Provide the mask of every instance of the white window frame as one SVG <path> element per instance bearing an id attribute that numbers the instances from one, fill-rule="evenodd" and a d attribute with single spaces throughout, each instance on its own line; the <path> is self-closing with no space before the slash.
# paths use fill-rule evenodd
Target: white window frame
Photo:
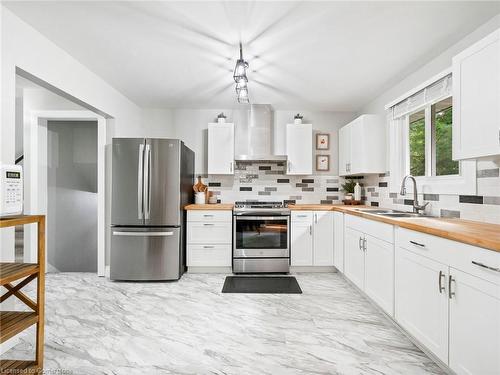
<path id="1" fill-rule="evenodd" d="M 437 176 L 432 176 L 433 162 L 432 157 L 434 154 L 432 138 L 433 134 L 431 114 L 431 108 L 433 104 L 449 97 L 453 95 L 448 95 L 415 109 L 410 113 L 397 120 L 389 121 L 390 151 L 390 173 L 391 177 L 390 192 L 400 192 L 402 178 L 410 172 L 409 141 L 409 118 L 411 114 L 425 109 L 425 125 L 426 169 L 426 176 L 415 176 L 419 193 L 433 194 L 472 195 L 476 195 L 477 191 L 476 174 L 476 160 L 465 160 L 459 161 L 459 175 Z M 449 68 L 411 91 L 404 95 L 409 97 L 419 91 L 423 88 L 436 81 L 443 78 L 450 73 Z M 403 99 L 399 98 L 385 107 L 389 110 L 394 104 L 399 102 Z"/>

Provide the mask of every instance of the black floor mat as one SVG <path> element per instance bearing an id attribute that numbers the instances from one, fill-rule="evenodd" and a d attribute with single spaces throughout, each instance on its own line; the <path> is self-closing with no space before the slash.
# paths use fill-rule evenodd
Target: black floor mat
<path id="1" fill-rule="evenodd" d="M 295 277 L 291 276 L 227 276 L 221 293 L 251 293 L 274 294 L 301 294 L 302 291 Z"/>

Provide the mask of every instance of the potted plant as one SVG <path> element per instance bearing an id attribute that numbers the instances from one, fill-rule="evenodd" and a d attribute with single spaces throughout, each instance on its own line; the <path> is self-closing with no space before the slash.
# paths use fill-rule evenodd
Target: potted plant
<path id="1" fill-rule="evenodd" d="M 350 179 L 345 182 L 346 183 L 341 184 L 342 191 L 344 192 L 346 201 L 347 200 L 351 200 L 354 193 L 354 189 L 356 185 L 356 182 L 352 179 Z"/>

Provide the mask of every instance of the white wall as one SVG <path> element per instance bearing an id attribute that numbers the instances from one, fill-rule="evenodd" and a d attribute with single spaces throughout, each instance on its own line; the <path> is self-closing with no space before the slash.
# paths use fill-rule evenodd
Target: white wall
<path id="1" fill-rule="evenodd" d="M 420 84 L 431 78 L 447 68 L 451 67 L 452 61 L 452 57 L 500 27 L 500 15 L 497 15 L 489 21 L 481 26 L 461 40 L 446 50 L 442 52 L 433 59 L 410 75 L 393 87 L 388 88 L 377 96 L 371 102 L 364 104 L 358 114 L 369 113 L 375 113 L 384 114 L 384 106 Z"/>
<path id="2" fill-rule="evenodd" d="M 214 122 L 218 114 L 222 112 L 227 116 L 227 122 L 234 122 L 238 127 L 237 120 L 240 114 L 238 109 L 144 109 L 142 117 L 145 135 L 153 137 L 167 137 L 178 138 L 184 141 L 186 145 L 196 153 L 195 166 L 196 174 L 206 175 L 207 170 L 207 128 L 209 122 Z M 285 154 L 285 138 L 286 124 L 293 122 L 294 115 L 298 112 L 304 115 L 304 122 L 312 123 L 314 132 L 328 132 L 330 136 L 331 148 L 327 153 L 331 155 L 331 172 L 316 172 L 316 174 L 338 175 L 338 129 L 351 121 L 354 117 L 353 113 L 318 111 L 287 111 L 277 110 L 274 114 L 274 146 L 275 154 Z M 320 153 L 314 149 L 313 153 Z"/>
<path id="3" fill-rule="evenodd" d="M 0 5 L 0 45 L 1 49 L 0 94 L 0 164 L 12 164 L 15 159 L 15 124 L 16 102 L 16 67 L 61 90 L 68 95 L 79 100 L 88 105 L 101 111 L 111 118 L 107 132 L 108 140 L 113 136 L 142 136 L 141 111 L 139 107 L 63 50 L 16 16 L 2 5 Z M 10 260 L 13 253 L 14 241 L 13 230 L 2 230 L 0 234 L 0 260 Z"/>

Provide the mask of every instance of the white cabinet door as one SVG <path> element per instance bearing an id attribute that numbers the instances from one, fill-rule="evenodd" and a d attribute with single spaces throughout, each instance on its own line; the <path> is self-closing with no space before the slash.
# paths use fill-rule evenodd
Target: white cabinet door
<path id="1" fill-rule="evenodd" d="M 291 250 L 290 248 L 291 262 L 291 266 L 313 266 L 313 246 L 312 225 L 312 221 L 298 221 L 294 222 L 292 219 L 291 232 Z"/>
<path id="2" fill-rule="evenodd" d="M 340 212 L 334 212 L 334 265 L 339 272 L 344 272 L 344 214 Z"/>
<path id="3" fill-rule="evenodd" d="M 453 294 L 449 303 L 450 312 L 449 355 L 449 366 L 458 374 L 482 374 L 487 375 L 500 374 L 500 286 L 481 279 L 460 271 L 450 268 L 450 276 L 455 280 L 451 284 Z"/>
<path id="4" fill-rule="evenodd" d="M 453 159 L 461 159 L 474 158 L 500 154 L 500 29 L 488 36 L 453 58 Z"/>
<path id="5" fill-rule="evenodd" d="M 292 175 L 311 175 L 313 163 L 312 158 L 312 124 L 287 124 L 286 139 L 286 146 L 288 161 L 287 170 L 287 174 Z"/>
<path id="6" fill-rule="evenodd" d="M 218 124 L 208 124 L 208 174 L 216 174 L 229 175 L 234 174 L 234 124 L 230 123 Z"/>
<path id="7" fill-rule="evenodd" d="M 365 234 L 366 243 L 365 258 L 365 292 L 382 308 L 390 315 L 394 316 L 394 245 Z"/>
<path id="8" fill-rule="evenodd" d="M 362 245 L 364 234 L 350 228 L 345 228 L 345 239 L 344 262 L 344 273 L 353 283 L 361 289 L 364 290 L 364 280 L 365 264 L 364 266 L 365 256 Z"/>
<path id="9" fill-rule="evenodd" d="M 349 125 L 342 127 L 339 131 L 339 175 L 344 176 L 349 175 L 349 164 L 351 160 L 351 129 Z"/>
<path id="10" fill-rule="evenodd" d="M 446 288 L 448 266 L 401 248 L 396 248 L 395 279 L 395 318 L 397 322 L 446 364 L 448 360 L 448 298 Z"/>
<path id="11" fill-rule="evenodd" d="M 314 220 L 313 233 L 313 266 L 333 266 L 334 264 L 333 260 L 334 254 L 334 217 L 333 212 L 323 211 L 318 211 L 313 213 Z"/>

